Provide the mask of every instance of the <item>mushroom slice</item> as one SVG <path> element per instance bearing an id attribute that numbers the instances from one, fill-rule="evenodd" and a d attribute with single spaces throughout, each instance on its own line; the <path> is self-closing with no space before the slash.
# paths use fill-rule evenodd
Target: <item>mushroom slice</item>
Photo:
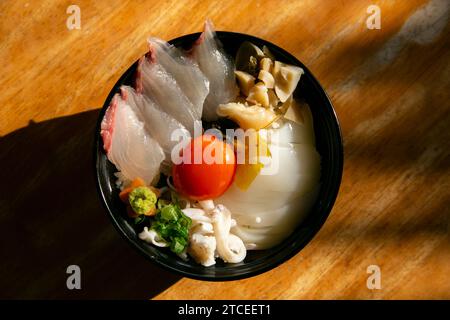
<path id="1" fill-rule="evenodd" d="M 277 77 L 281 67 L 288 65 L 279 61 L 274 61 L 274 63 L 271 72 L 275 80 Z"/>
<path id="2" fill-rule="evenodd" d="M 230 103 L 224 104 L 218 106 L 217 112 L 219 116 L 227 117 L 238 123 L 241 128 L 245 130 L 252 128 L 258 130 L 267 126 L 277 119 L 278 117 L 273 110 L 269 108 L 265 108 L 258 105 L 246 106 L 240 103 Z"/>
<path id="3" fill-rule="evenodd" d="M 285 109 L 284 116 L 284 118 L 303 125 L 305 124 L 305 117 L 302 112 L 302 108 L 300 104 L 291 96 L 290 97 L 283 105 L 282 108 Z"/>
<path id="4" fill-rule="evenodd" d="M 239 87 L 242 93 L 246 96 L 248 96 L 251 88 L 254 86 L 255 82 L 255 77 L 248 73 L 243 71 L 235 71 L 235 74 L 238 81 Z"/>
<path id="5" fill-rule="evenodd" d="M 270 107 L 274 108 L 278 106 L 279 100 L 277 96 L 274 91 L 275 90 L 269 89 L 268 91 L 269 103 Z"/>
<path id="6" fill-rule="evenodd" d="M 260 70 L 258 77 L 258 79 L 262 81 L 268 89 L 274 88 L 274 82 L 275 82 L 274 78 L 270 72 L 264 70 Z"/>
<path id="7" fill-rule="evenodd" d="M 255 104 L 259 104 L 266 108 L 270 107 L 269 106 L 269 99 L 267 91 L 267 88 L 263 82 L 258 82 L 250 91 L 248 96 L 246 100 L 251 103 Z"/>
<path id="8" fill-rule="evenodd" d="M 299 81 L 301 76 L 304 72 L 302 68 L 295 66 L 282 63 L 278 61 L 275 61 L 273 71 L 272 73 L 274 77 L 275 81 L 275 91 L 277 95 L 281 102 L 285 102 L 294 91 Z"/>
<path id="9" fill-rule="evenodd" d="M 273 61 L 269 58 L 262 58 L 260 62 L 260 70 L 265 70 L 263 71 L 271 72 L 273 67 Z"/>
<path id="10" fill-rule="evenodd" d="M 264 52 L 258 47 L 250 42 L 246 41 L 242 43 L 237 52 L 235 60 L 236 61 L 235 65 L 237 70 L 241 70 L 249 73 L 255 76 L 257 76 L 258 61 L 265 57 Z"/>
<path id="11" fill-rule="evenodd" d="M 265 45 L 264 44 L 262 50 L 264 54 L 267 58 L 269 58 L 273 60 L 275 60 L 275 58 L 271 51 L 270 52 L 269 48 Z"/>
<path id="12" fill-rule="evenodd" d="M 280 113 L 284 115 L 286 115 L 287 111 L 289 110 L 293 103 L 293 97 L 291 94 L 284 102 L 280 104 L 279 108 L 276 110 Z"/>

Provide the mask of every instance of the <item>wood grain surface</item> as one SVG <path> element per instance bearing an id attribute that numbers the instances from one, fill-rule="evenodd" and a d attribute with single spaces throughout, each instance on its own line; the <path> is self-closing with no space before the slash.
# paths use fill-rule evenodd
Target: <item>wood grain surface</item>
<path id="1" fill-rule="evenodd" d="M 217 299 L 356 299 L 450 298 L 450 49 L 449 4 L 448 0 L 274 1 L 138 1 L 124 0 L 102 1 L 24 1 L 2 0 L 0 4 L 0 85 L 0 159 L 2 183 L 0 189 L 0 298 L 96 298 Z M 340 193 L 331 215 L 317 236 L 295 257 L 272 271 L 241 281 L 211 283 L 182 278 L 162 270 L 136 253 L 115 231 L 102 207 L 95 188 L 92 151 L 95 125 L 99 109 L 113 85 L 124 71 L 146 51 L 145 38 L 151 35 L 168 40 L 184 34 L 200 31 L 205 18 L 212 19 L 217 29 L 251 34 L 269 40 L 292 53 L 309 67 L 330 95 L 341 123 L 345 144 L 345 168 Z M 72 264 L 80 265 L 82 272 L 82 290 L 66 289 L 66 267 Z M 81 30 L 68 30 L 66 9 L 73 3 L 81 8 Z M 381 289 L 371 290 L 366 287 L 368 265 L 378 265 L 381 270 Z M 381 29 L 369 30 L 366 25 L 368 6 L 376 4 L 381 10 Z"/>

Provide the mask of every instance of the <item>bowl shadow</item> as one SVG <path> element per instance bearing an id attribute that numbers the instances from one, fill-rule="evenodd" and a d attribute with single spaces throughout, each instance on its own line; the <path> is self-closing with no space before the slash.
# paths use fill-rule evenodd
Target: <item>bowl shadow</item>
<path id="1" fill-rule="evenodd" d="M 99 113 L 99 109 L 37 123 L 31 121 L 28 126 L 0 137 L 0 164 L 4 169 L 2 175 L 4 183 L 0 187 L 0 250 L 4 257 L 0 270 L 0 299 L 147 299 L 158 294 L 179 280 L 179 276 L 157 267 L 129 248 L 128 244 L 120 238 L 107 216 L 97 193 L 92 160 L 94 129 Z M 68 290 L 66 286 L 67 275 L 66 270 L 69 265 L 78 265 L 81 270 L 81 290 Z"/>

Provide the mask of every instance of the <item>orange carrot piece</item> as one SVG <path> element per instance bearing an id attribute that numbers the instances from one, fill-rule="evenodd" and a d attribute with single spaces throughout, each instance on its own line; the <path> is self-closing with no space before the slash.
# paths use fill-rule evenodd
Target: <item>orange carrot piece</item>
<path id="1" fill-rule="evenodd" d="M 134 189 L 142 186 L 146 186 L 144 181 L 140 178 L 135 178 L 131 183 L 129 187 L 123 189 L 119 194 L 121 201 L 127 204 L 127 215 L 132 218 L 137 218 L 138 214 L 134 212 L 128 202 L 129 196 L 129 195 Z M 150 190 L 155 193 L 155 194 L 159 199 L 159 197 L 161 193 L 159 189 L 151 186 L 149 186 Z M 156 213 L 156 208 L 152 208 L 148 213 L 145 213 L 146 216 L 154 216 Z"/>
<path id="2" fill-rule="evenodd" d="M 148 212 L 143 215 L 149 216 L 153 216 L 155 215 L 157 210 L 156 211 L 156 207 L 153 208 L 148 211 L 150 212 Z"/>
<path id="3" fill-rule="evenodd" d="M 145 184 L 144 180 L 138 177 L 139 178 L 135 178 L 132 182 L 130 186 L 133 189 L 138 187 L 145 186 Z"/>
<path id="4" fill-rule="evenodd" d="M 124 189 L 119 193 L 119 196 L 122 202 L 127 203 L 128 203 L 128 201 L 129 193 L 135 188 L 128 187 Z"/>
<path id="5" fill-rule="evenodd" d="M 133 190 L 138 187 L 145 186 L 145 182 L 140 178 L 135 178 L 128 187 L 122 190 L 119 194 L 119 196 L 122 202 L 127 203 L 128 203 L 128 201 L 129 193 Z"/>

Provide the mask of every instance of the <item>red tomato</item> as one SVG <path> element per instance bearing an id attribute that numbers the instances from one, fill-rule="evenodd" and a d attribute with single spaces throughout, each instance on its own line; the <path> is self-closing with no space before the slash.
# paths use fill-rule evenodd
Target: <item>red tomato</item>
<path id="1" fill-rule="evenodd" d="M 200 200 L 213 199 L 218 197 L 226 191 L 233 181 L 236 168 L 236 161 L 234 151 L 232 146 L 218 139 L 212 135 L 202 135 L 192 140 L 183 150 L 184 161 L 178 165 L 174 165 L 172 171 L 174 185 L 181 194 L 193 200 Z M 197 157 L 195 154 L 197 149 Z"/>

